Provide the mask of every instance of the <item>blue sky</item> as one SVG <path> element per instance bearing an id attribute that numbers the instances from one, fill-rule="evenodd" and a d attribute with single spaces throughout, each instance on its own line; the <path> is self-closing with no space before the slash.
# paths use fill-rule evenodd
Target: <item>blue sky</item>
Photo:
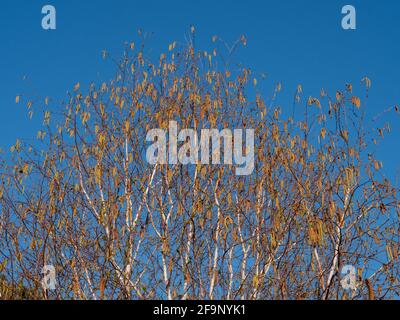
<path id="1" fill-rule="evenodd" d="M 30 121 L 24 106 L 15 104 L 15 96 L 19 94 L 50 96 L 53 102 L 61 101 L 76 82 L 86 83 L 108 80 L 111 74 L 110 64 L 100 58 L 103 48 L 117 56 L 122 50 L 124 41 L 137 41 L 137 28 L 154 34 L 149 44 L 154 52 L 165 51 L 172 40 L 183 41 L 192 23 L 196 28 L 198 46 L 206 48 L 211 45 L 211 37 L 216 34 L 231 43 L 242 34 L 246 35 L 248 42 L 247 48 L 239 53 L 241 61 L 256 71 L 268 73 L 268 81 L 283 83 L 283 96 L 292 98 L 298 83 L 302 83 L 306 95 L 317 95 L 322 87 L 332 93 L 351 82 L 361 94 L 360 78 L 367 76 L 373 81 L 368 106 L 370 115 L 375 115 L 390 107 L 400 103 L 400 2 L 391 0 L 379 1 L 375 0 L 321 1 L 314 0 L 212 1 L 186 1 L 70 0 L 49 0 L 45 1 L 28 0 L 3 0 L 0 4 L 0 37 L 1 41 L 0 60 L 0 148 L 8 149 L 18 137 L 27 138 L 34 137 L 40 127 L 41 117 Z M 386 118 L 391 121 L 392 132 L 378 149 L 386 174 L 393 178 L 398 175 L 400 168 L 398 160 L 400 117 L 392 112 Z M 41 28 L 41 8 L 46 4 L 55 5 L 57 12 L 57 30 L 47 32 Z M 348 3 L 354 5 L 357 11 L 357 31 L 346 31 L 341 28 L 341 8 Z M 272 91 L 268 90 L 262 94 L 268 97 Z M 30 82 L 21 80 L 26 75 Z"/>

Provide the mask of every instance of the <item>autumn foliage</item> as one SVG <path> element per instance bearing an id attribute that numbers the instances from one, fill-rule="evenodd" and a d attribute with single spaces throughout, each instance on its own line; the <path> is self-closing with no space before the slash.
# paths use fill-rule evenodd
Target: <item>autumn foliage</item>
<path id="1" fill-rule="evenodd" d="M 233 50 L 223 51 L 222 41 L 215 37 L 210 51 L 196 49 L 193 30 L 187 44 L 171 43 L 167 51 L 155 60 L 143 45 L 127 44 L 122 57 L 116 64 L 116 75 L 111 81 L 84 87 L 78 83 L 68 95 L 66 102 L 44 113 L 44 123 L 35 142 L 18 140 L 2 161 L 0 175 L 0 298 L 22 299 L 21 291 L 30 299 L 342 299 L 394 298 L 399 296 L 399 206 L 395 188 L 381 173 L 381 162 L 371 154 L 370 145 L 376 137 L 369 131 L 365 118 L 365 104 L 372 83 L 367 77 L 354 88 L 349 83 L 333 94 L 323 91 L 311 97 L 304 94 L 301 84 L 296 88 L 293 105 L 279 107 L 276 100 L 283 92 L 281 83 L 276 84 L 272 96 L 263 99 L 260 87 L 261 76 L 242 66 L 228 62 Z M 255 130 L 255 170 L 250 176 L 236 176 L 233 165 L 149 165 L 146 160 L 146 132 L 154 128 L 166 128 L 172 119 L 182 128 L 251 128 Z M 358 291 L 347 292 L 340 286 L 341 269 L 345 264 L 357 267 Z M 54 265 L 57 273 L 57 288 L 53 291 L 43 289 L 41 269 L 48 264 Z M 26 97 L 18 97 L 16 102 L 34 108 Z M 243 36 L 233 47 L 247 45 Z"/>

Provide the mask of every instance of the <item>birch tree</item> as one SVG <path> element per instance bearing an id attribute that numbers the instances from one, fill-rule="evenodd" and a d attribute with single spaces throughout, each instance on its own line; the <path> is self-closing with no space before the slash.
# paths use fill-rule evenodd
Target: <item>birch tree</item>
<path id="1" fill-rule="evenodd" d="M 382 174 L 382 164 L 370 145 L 384 136 L 388 127 L 371 132 L 366 115 L 366 102 L 371 83 L 368 77 L 354 87 L 349 84 L 331 94 L 322 90 L 316 97 L 304 95 L 301 85 L 295 90 L 293 105 L 279 107 L 279 96 L 287 93 L 279 82 L 274 86 L 272 95 L 262 88 L 262 75 L 232 61 L 234 50 L 247 44 L 243 36 L 231 47 L 216 37 L 206 51 L 195 46 L 195 35 L 193 31 L 185 43 L 172 42 L 158 60 L 143 44 L 127 43 L 121 59 L 115 61 L 115 77 L 109 81 L 82 86 L 78 82 L 68 93 L 64 103 L 51 102 L 46 98 L 43 124 L 34 140 L 19 140 L 3 156 L 0 172 L 0 298 L 19 299 L 22 287 L 30 299 L 371 299 L 391 299 L 399 296 L 399 206 L 396 187 Z M 149 164 L 146 160 L 146 133 L 153 128 L 167 129 L 169 121 L 176 121 L 180 128 L 251 128 L 255 130 L 255 170 L 250 176 L 237 176 L 233 165 L 215 165 Z M 340 285 L 344 265 L 352 265 L 357 269 L 356 290 L 346 290 Z M 54 265 L 57 277 L 56 290 L 48 290 L 43 285 L 41 271 L 44 265 Z M 32 111 L 39 102 L 34 103 L 22 95 L 16 102 Z"/>

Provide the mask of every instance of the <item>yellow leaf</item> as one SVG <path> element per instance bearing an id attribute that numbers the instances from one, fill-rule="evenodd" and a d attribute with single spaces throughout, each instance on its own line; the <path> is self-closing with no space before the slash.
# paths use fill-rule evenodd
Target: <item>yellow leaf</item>
<path id="1" fill-rule="evenodd" d="M 342 135 L 346 142 L 349 140 L 349 135 L 348 131 L 344 131 L 343 130 Z"/>
<path id="2" fill-rule="evenodd" d="M 302 86 L 300 83 L 297 88 L 297 92 L 298 94 L 302 93 Z"/>
<path id="3" fill-rule="evenodd" d="M 326 130 L 327 129 L 323 128 L 321 130 L 321 134 L 320 132 L 322 139 L 325 139 L 326 134 Z"/>
<path id="4" fill-rule="evenodd" d="M 352 100 L 352 104 L 356 106 L 358 108 L 360 108 L 361 104 L 361 102 L 360 98 L 359 98 L 355 96 L 353 96 L 351 102 Z"/>
<path id="5" fill-rule="evenodd" d="M 102 171 L 100 166 L 99 165 L 95 167 L 95 178 L 97 183 L 99 184 L 101 183 Z"/>
<path id="6" fill-rule="evenodd" d="M 125 129 L 126 133 L 128 133 L 130 128 L 130 123 L 128 119 L 125 121 Z"/>
<path id="7" fill-rule="evenodd" d="M 365 82 L 367 90 L 368 89 L 371 87 L 371 81 L 368 77 L 364 77 L 362 80 L 362 82 Z"/>
<path id="8" fill-rule="evenodd" d="M 258 275 L 255 275 L 253 278 L 253 287 L 257 288 L 259 283 L 259 279 Z"/>
<path id="9" fill-rule="evenodd" d="M 29 170 L 29 165 L 26 163 L 25 163 L 22 169 L 22 171 L 26 176 L 28 174 Z"/>

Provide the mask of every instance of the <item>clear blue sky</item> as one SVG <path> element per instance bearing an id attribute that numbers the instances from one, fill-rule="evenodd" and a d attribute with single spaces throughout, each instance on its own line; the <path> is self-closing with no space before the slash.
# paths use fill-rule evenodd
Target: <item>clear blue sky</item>
<path id="1" fill-rule="evenodd" d="M 101 59 L 101 51 L 105 49 L 116 55 L 121 51 L 123 41 L 137 41 L 137 28 L 154 34 L 149 44 L 155 52 L 165 50 L 172 40 L 183 41 L 191 23 L 196 26 L 197 44 L 206 48 L 215 33 L 230 42 L 245 34 L 248 40 L 247 50 L 240 52 L 240 58 L 258 72 L 266 72 L 271 82 L 283 81 L 283 94 L 291 98 L 298 83 L 302 83 L 306 95 L 317 95 L 322 87 L 331 92 L 343 88 L 345 83 L 352 83 L 359 88 L 360 79 L 366 75 L 373 80 L 368 109 L 372 115 L 400 103 L 400 2 L 391 0 L 372 0 L 322 1 L 318 0 L 208 1 L 186 1 L 70 0 L 2 0 L 0 4 L 0 148 L 7 149 L 19 137 L 27 138 L 35 136 L 40 124 L 39 118 L 35 121 L 29 121 L 25 106 L 16 106 L 14 101 L 17 94 L 26 93 L 52 97 L 52 101 L 61 101 L 65 96 L 66 91 L 79 81 L 84 85 L 92 81 L 108 80 L 111 67 Z M 393 113 L 389 116 L 392 124 L 392 133 L 378 149 L 384 162 L 386 174 L 393 177 L 398 173 L 400 118 Z M 46 4 L 53 4 L 57 10 L 57 31 L 44 31 L 41 27 L 41 7 Z M 357 10 L 357 31 L 346 31 L 341 28 L 341 7 L 347 4 L 353 4 Z M 29 85 L 21 79 L 28 75 Z"/>

